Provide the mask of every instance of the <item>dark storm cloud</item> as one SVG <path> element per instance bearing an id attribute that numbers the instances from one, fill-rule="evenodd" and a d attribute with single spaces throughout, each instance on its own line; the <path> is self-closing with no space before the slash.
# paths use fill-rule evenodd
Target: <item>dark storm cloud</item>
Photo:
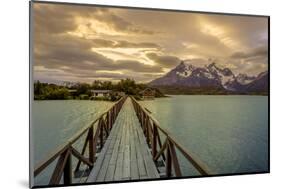
<path id="1" fill-rule="evenodd" d="M 131 70 L 138 72 L 149 72 L 153 73 L 158 72 L 162 72 L 162 67 L 161 67 L 157 65 L 146 65 L 141 63 L 137 61 L 131 60 L 117 60 L 116 63 L 117 63 L 116 66 L 117 69 L 121 67 L 122 69 L 122 67 L 126 69 Z"/>
<path id="2" fill-rule="evenodd" d="M 96 47 L 114 47 L 116 43 L 114 41 L 103 39 L 95 39 L 91 40 L 93 41 L 93 46 Z"/>
<path id="3" fill-rule="evenodd" d="M 238 74 L 242 70 L 249 75 L 258 75 L 259 73 L 264 71 L 267 70 L 268 60 L 268 48 L 267 46 L 263 46 L 251 50 L 247 52 L 237 52 L 232 55 L 231 56 L 231 60 L 230 58 L 229 62 L 233 61 L 233 60 L 237 62 L 235 65 L 236 66 L 236 70 L 233 71 L 236 71 Z"/>
<path id="4" fill-rule="evenodd" d="M 231 58 L 238 59 L 248 58 L 257 57 L 263 57 L 268 55 L 268 47 L 266 46 L 261 46 L 263 47 L 259 47 L 252 50 L 248 52 L 241 52 L 243 51 L 233 53 L 231 56 Z"/>
<path id="5" fill-rule="evenodd" d="M 105 70 L 111 71 L 120 70 L 129 70 L 135 72 L 161 72 L 162 68 L 156 65 L 154 66 L 144 64 L 138 61 L 126 60 L 119 60 L 115 61 L 101 54 L 91 50 L 92 44 L 91 40 L 87 40 L 82 38 L 77 38 L 66 35 L 61 35 L 59 36 L 49 37 L 48 40 L 41 40 L 40 45 L 46 50 L 40 51 L 41 50 L 35 51 L 34 58 L 35 65 L 39 66 L 43 66 L 49 69 L 60 69 L 66 72 L 72 73 L 76 72 L 78 76 L 85 70 L 90 70 L 94 71 Z M 117 75 L 112 75 L 113 78 Z M 100 77 L 104 75 L 99 75 Z M 120 75 L 117 77 L 120 78 Z"/>
<path id="6" fill-rule="evenodd" d="M 179 58 L 175 56 L 159 55 L 155 53 L 147 53 L 146 56 L 160 65 L 166 68 L 171 68 L 175 66 L 180 63 L 181 60 Z"/>
<path id="7" fill-rule="evenodd" d="M 121 17 L 116 15 L 107 8 L 99 8 L 82 6 L 62 5 L 56 5 L 40 3 L 36 3 L 34 7 L 34 16 L 35 28 L 36 32 L 45 32 L 58 33 L 62 33 L 66 31 L 72 31 L 78 27 L 78 25 L 75 21 L 75 17 L 83 17 L 89 19 L 93 19 L 105 23 L 110 26 L 117 31 L 141 34 L 151 35 L 157 32 L 151 30 L 145 29 L 130 22 L 125 20 Z M 85 26 L 89 27 L 93 24 L 89 22 Z"/>
<path id="8" fill-rule="evenodd" d="M 91 46 L 92 48 L 91 42 L 85 39 L 81 38 L 76 38 L 71 36 L 65 35 L 61 35 L 59 36 L 50 36 L 44 40 L 40 40 L 40 47 L 38 47 L 38 50 L 35 50 L 35 61 L 34 61 L 36 65 L 42 65 L 47 68 L 58 68 L 64 66 L 72 67 L 74 69 L 83 67 L 88 68 L 89 65 L 85 62 L 90 62 L 104 64 L 110 64 L 114 61 L 98 53 L 91 51 Z"/>
<path id="9" fill-rule="evenodd" d="M 72 31 L 77 28 L 77 24 L 78 23 L 74 22 L 74 17 L 78 14 L 82 16 L 89 17 L 93 16 L 96 12 L 106 12 L 106 9 L 98 9 L 93 7 L 77 6 L 61 5 L 45 4 L 37 3 L 35 4 L 34 5 L 34 18 L 35 32 L 42 33 L 48 32 L 49 33 L 62 33 L 68 31 Z"/>
<path id="10" fill-rule="evenodd" d="M 60 11 L 60 12 L 57 11 L 49 7 L 46 7 L 46 9 L 39 8 L 35 5 L 34 14 L 34 18 L 35 34 L 46 33 L 50 32 L 51 33 L 61 33 L 66 31 L 70 31 L 76 29 L 76 25 L 71 18 L 72 18 L 72 16 L 65 12 Z M 50 16 L 51 15 L 56 15 L 56 17 Z"/>

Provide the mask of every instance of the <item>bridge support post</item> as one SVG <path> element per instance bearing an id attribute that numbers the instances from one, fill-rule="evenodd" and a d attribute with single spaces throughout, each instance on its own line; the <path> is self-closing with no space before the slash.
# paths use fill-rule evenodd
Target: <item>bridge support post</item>
<path id="1" fill-rule="evenodd" d="M 151 131 L 153 131 L 152 146 L 152 153 L 153 159 L 156 155 L 157 141 L 157 131 L 156 130 L 157 128 L 153 122 L 153 130 Z"/>
<path id="2" fill-rule="evenodd" d="M 72 167 L 71 163 L 72 165 L 71 158 L 71 153 L 67 156 L 66 163 L 64 169 L 64 175 L 63 173 L 64 177 L 63 178 L 65 186 L 66 185 L 70 185 L 72 182 Z"/>
<path id="3" fill-rule="evenodd" d="M 112 110 L 108 112 L 110 112 L 110 124 L 112 128 L 114 122 L 113 121 L 113 111 Z"/>
<path id="4" fill-rule="evenodd" d="M 102 149 L 103 145 L 103 137 L 104 131 L 103 133 L 104 128 L 102 127 L 104 127 L 103 123 L 102 118 L 99 120 L 100 128 L 100 149 Z"/>
<path id="5" fill-rule="evenodd" d="M 89 140 L 88 138 L 89 142 L 89 159 L 91 163 L 94 163 L 95 158 L 94 155 L 94 140 L 93 136 L 94 136 L 93 126 L 89 128 L 89 136 L 88 134 Z"/>
<path id="6" fill-rule="evenodd" d="M 108 130 L 111 130 L 112 129 L 111 120 L 110 112 L 108 112 L 107 115 L 107 126 Z"/>
<path id="7" fill-rule="evenodd" d="M 175 175 L 178 177 L 182 175 L 181 172 L 179 163 L 175 149 L 174 144 L 170 143 L 169 146 L 170 153 L 172 157 L 172 161 L 174 169 Z"/>
<path id="8" fill-rule="evenodd" d="M 171 177 L 172 173 L 171 175 L 172 171 L 172 166 L 171 162 L 172 164 L 171 160 L 170 147 L 169 142 L 168 140 L 166 151 L 166 175 L 167 177 Z"/>

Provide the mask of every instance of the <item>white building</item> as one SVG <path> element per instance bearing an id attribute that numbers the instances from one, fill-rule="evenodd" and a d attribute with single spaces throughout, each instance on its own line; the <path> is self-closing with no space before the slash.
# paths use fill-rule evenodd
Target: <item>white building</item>
<path id="1" fill-rule="evenodd" d="M 91 90 L 92 96 L 95 97 L 109 97 L 112 92 L 112 90 Z"/>

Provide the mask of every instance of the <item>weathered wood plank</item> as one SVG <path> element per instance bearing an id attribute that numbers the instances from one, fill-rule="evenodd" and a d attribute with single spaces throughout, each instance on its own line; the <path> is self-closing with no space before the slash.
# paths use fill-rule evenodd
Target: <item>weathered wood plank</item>
<path id="1" fill-rule="evenodd" d="M 120 141 L 120 145 L 118 149 L 118 154 L 117 158 L 115 171 L 113 180 L 121 180 L 122 176 L 123 166 L 123 161 L 124 155 L 123 151 L 124 143 L 124 138 L 125 134 L 124 123 L 125 119 L 124 114 L 124 106 L 123 108 L 118 116 L 117 120 L 120 119 L 122 119 L 122 123 L 120 123 L 121 128 L 122 126 L 122 131 L 119 132 L 123 133 L 121 135 Z M 126 101 L 124 104 L 125 107 L 126 103 Z"/>
<path id="2" fill-rule="evenodd" d="M 110 161 L 113 148 L 112 146 L 114 146 L 116 140 L 116 136 L 118 129 L 118 127 L 113 127 L 110 135 L 107 139 L 106 144 L 108 146 L 104 151 L 103 157 L 103 161 L 99 171 L 96 176 L 95 180 L 98 182 L 104 181 L 105 179 L 106 173 L 109 165 L 109 161 Z M 100 155 L 102 155 L 101 153 Z"/>
<path id="3" fill-rule="evenodd" d="M 130 125 L 132 124 L 131 121 L 130 116 L 131 118 L 131 110 L 130 106 L 126 106 L 124 110 L 126 113 L 127 111 L 126 117 L 126 121 L 124 125 L 125 129 L 124 152 L 123 172 L 123 176 L 122 180 L 129 180 L 130 178 L 130 133 Z"/>
<path id="4" fill-rule="evenodd" d="M 136 138 L 134 134 L 134 130 L 133 126 L 130 126 L 130 134 L 131 138 L 130 136 L 131 152 L 130 150 L 131 154 L 130 153 L 131 157 L 131 179 L 135 180 L 138 179 L 139 179 L 139 174 L 137 158 L 136 147 L 135 142 Z M 132 121 L 134 121 L 133 119 Z"/>
<path id="5" fill-rule="evenodd" d="M 87 182 L 96 182 L 97 177 L 100 170 L 102 166 L 105 156 L 105 154 L 110 143 L 110 140 L 107 140 L 101 152 L 100 153 L 96 162 L 94 165 L 94 167 L 91 172 L 89 176 L 88 177 Z"/>
<path id="6" fill-rule="evenodd" d="M 147 178 L 148 177 L 147 174 L 143 157 L 141 153 L 140 147 L 141 143 L 139 139 L 138 133 L 138 129 L 142 129 L 141 125 L 137 117 L 137 113 L 135 111 L 135 116 L 132 117 L 133 121 L 135 124 L 133 128 L 134 136 L 134 142 L 135 146 L 136 156 L 138 171 L 138 177 L 141 179 Z M 143 132 L 142 133 L 143 135 Z"/>
<path id="7" fill-rule="evenodd" d="M 138 168 L 139 173 L 139 177 L 142 178 L 147 177 L 147 175 L 144 163 L 143 156 L 142 156 L 139 148 L 141 144 L 140 143 L 137 131 L 137 129 L 135 126 L 133 131 L 134 131 L 135 142 L 136 152 L 136 153 Z"/>
<path id="8" fill-rule="evenodd" d="M 114 128 L 113 130 L 112 128 L 112 136 L 107 139 L 111 142 L 110 143 L 106 152 L 105 151 L 105 156 L 102 167 L 101 168 L 97 177 L 97 182 L 101 182 L 105 180 L 105 178 L 109 164 L 110 160 L 112 156 L 113 147 L 116 141 L 116 136 L 115 136 L 117 129 L 118 128 Z"/>
<path id="9" fill-rule="evenodd" d="M 106 156 L 107 156 L 103 163 L 104 164 L 102 168 L 102 171 L 100 171 L 98 178 L 99 181 L 104 181 L 105 179 L 106 174 L 108 170 L 109 165 L 113 155 L 113 150 L 116 143 L 117 136 L 116 136 L 118 133 L 120 127 L 119 125 L 115 125 L 113 129 L 112 130 L 112 135 L 110 137 L 111 142 L 110 143 L 108 150 L 107 148 Z"/>
<path id="10" fill-rule="evenodd" d="M 137 151 L 137 160 L 139 172 L 139 176 L 142 177 L 147 176 L 147 174 L 144 162 L 143 156 L 142 156 L 140 151 Z"/>
<path id="11" fill-rule="evenodd" d="M 123 152 L 119 152 L 118 155 L 116 166 L 116 169 L 114 175 L 114 180 L 121 180 L 122 176 L 122 172 L 123 162 L 124 153 Z"/>
<path id="12" fill-rule="evenodd" d="M 105 176 L 107 171 L 108 165 L 109 167 L 109 163 L 111 156 L 111 154 L 106 154 L 104 159 L 103 164 L 100 170 L 96 180 L 97 182 L 101 182 L 105 180 Z"/>
<path id="13" fill-rule="evenodd" d="M 128 145 L 125 146 L 123 165 L 123 179 L 128 180 L 130 179 L 130 146 Z"/>
<path id="14" fill-rule="evenodd" d="M 102 151 L 99 156 L 95 165 L 88 178 L 87 182 L 98 182 L 105 181 L 137 179 L 152 178 L 158 178 L 160 174 L 158 174 L 150 152 L 147 145 L 146 140 L 142 131 L 139 121 L 133 108 L 133 103 L 132 105 L 131 99 L 127 99 L 124 104 L 123 107 L 118 115 Z"/>
<path id="15" fill-rule="evenodd" d="M 140 130 L 140 127 L 138 128 L 137 129 L 140 142 L 140 147 L 141 153 L 143 157 L 147 173 L 148 177 L 151 178 L 158 178 L 160 177 L 158 173 L 155 165 L 153 161 L 153 158 L 148 148 L 144 134 L 143 135 L 141 128 Z"/>
<path id="16" fill-rule="evenodd" d="M 114 173 L 116 168 L 116 164 L 118 155 L 118 151 L 121 139 L 121 136 L 122 132 L 120 124 L 119 125 L 115 125 L 115 126 L 117 129 L 117 135 L 114 147 L 111 158 L 109 164 L 105 179 L 105 181 L 112 181 L 114 177 Z"/>

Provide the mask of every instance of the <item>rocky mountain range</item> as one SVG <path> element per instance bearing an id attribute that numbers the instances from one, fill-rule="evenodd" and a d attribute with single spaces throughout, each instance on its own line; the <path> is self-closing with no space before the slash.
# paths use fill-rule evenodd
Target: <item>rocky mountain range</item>
<path id="1" fill-rule="evenodd" d="M 181 63 L 162 77 L 155 79 L 148 84 L 153 87 L 157 87 L 167 93 L 194 93 L 199 92 L 197 93 L 215 94 L 219 93 L 220 94 L 228 93 L 233 94 L 233 93 L 244 94 L 268 94 L 268 71 L 263 72 L 255 76 L 249 76 L 246 74 L 240 74 L 236 75 L 228 68 L 220 68 L 216 63 L 212 63 L 206 66 L 202 67 L 196 67 L 190 64 L 186 64 L 182 61 Z"/>

